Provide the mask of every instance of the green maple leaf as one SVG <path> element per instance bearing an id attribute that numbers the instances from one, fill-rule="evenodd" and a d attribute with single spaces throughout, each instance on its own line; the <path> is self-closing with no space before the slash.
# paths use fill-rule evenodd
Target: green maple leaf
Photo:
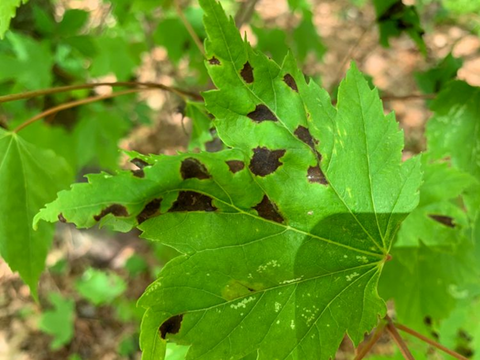
<path id="1" fill-rule="evenodd" d="M 74 333 L 75 305 L 75 301 L 72 299 L 64 299 L 60 294 L 54 293 L 50 293 L 49 296 L 50 301 L 54 307 L 53 310 L 45 311 L 40 318 L 39 327 L 42 331 L 53 336 L 54 338 L 51 344 L 51 348 L 55 350 L 60 348 L 64 345 L 69 343 L 73 337 Z"/>
<path id="2" fill-rule="evenodd" d="M 399 224 L 418 203 L 418 189 L 421 179 L 419 158 L 401 162 L 403 139 L 393 115 L 384 116 L 377 90 L 372 90 L 354 65 L 340 86 L 337 107 L 333 107 L 327 93 L 312 81 L 307 83 L 290 55 L 281 66 L 251 49 L 241 38 L 232 20 L 227 19 L 220 5 L 212 0 L 203 0 L 201 4 L 205 12 L 207 68 L 217 89 L 204 94 L 207 110 L 216 117 L 214 123 L 220 138 L 229 149 L 215 153 L 185 154 L 174 156 L 143 156 L 131 153 L 132 161 L 142 169 L 132 172 L 122 171 L 113 176 L 104 174 L 90 175 L 88 184 L 74 184 L 71 190 L 59 193 L 57 200 L 43 208 L 34 221 L 56 221 L 59 215 L 80 227 L 89 227 L 98 223 L 124 231 L 136 226 L 143 230 L 143 237 L 171 246 L 183 254 L 167 264 L 156 281 L 146 291 L 138 303 L 147 309 L 142 324 L 141 343 L 145 359 L 165 358 L 166 338 L 190 346 L 187 359 L 243 358 L 248 355 L 260 359 L 327 359 L 333 357 L 346 332 L 357 345 L 385 312 L 385 304 L 377 295 L 377 282 Z"/>
<path id="3" fill-rule="evenodd" d="M 53 236 L 54 226 L 46 223 L 39 224 L 39 231 L 34 231 L 31 225 L 34 216 L 45 203 L 54 199 L 57 191 L 65 187 L 72 179 L 71 171 L 64 159 L 57 156 L 50 150 L 43 150 L 26 142 L 17 135 L 0 129 L 0 207 L 5 214 L 0 219 L 0 253 L 13 271 L 18 271 L 23 280 L 30 286 L 32 293 L 36 296 L 37 283 L 40 275 L 43 270 L 46 257 Z"/>
<path id="4" fill-rule="evenodd" d="M 0 39 L 3 39 L 4 34 L 8 30 L 10 23 L 11 19 L 15 17 L 16 10 L 23 2 L 23 4 L 29 0 L 2 0 L 0 3 Z"/>

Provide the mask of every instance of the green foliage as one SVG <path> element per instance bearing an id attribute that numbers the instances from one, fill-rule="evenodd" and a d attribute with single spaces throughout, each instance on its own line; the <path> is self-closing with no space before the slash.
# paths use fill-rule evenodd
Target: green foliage
<path id="1" fill-rule="evenodd" d="M 307 83 L 290 56 L 279 66 L 243 42 L 234 25 L 215 1 L 201 1 L 205 14 L 207 67 L 217 89 L 204 94 L 208 111 L 216 117 L 215 124 L 219 136 L 231 149 L 211 154 L 206 153 L 143 157 L 147 164 L 141 177 L 126 171 L 113 175 L 89 175 L 89 184 L 76 184 L 38 214 L 36 220 L 56 221 L 59 213 L 79 227 L 89 227 L 98 223 L 125 231 L 138 224 L 145 237 L 171 246 L 184 254 L 165 265 L 158 280 L 147 289 L 139 304 L 148 309 L 142 325 L 141 341 L 145 359 L 165 357 L 165 337 L 192 345 L 188 356 L 241 357 L 258 351 L 265 358 L 285 357 L 328 358 L 334 355 L 346 331 L 357 345 L 364 333 L 376 325 L 378 316 L 385 314 L 385 305 L 376 293 L 376 284 L 398 225 L 416 205 L 421 176 L 419 159 L 414 159 L 401 163 L 402 137 L 392 115 L 385 117 L 376 90 L 372 90 L 354 65 L 340 87 L 337 108 L 331 107 L 328 95 L 313 82 Z M 294 334 L 280 344 L 274 339 L 284 332 Z M 234 235 L 226 229 L 236 228 Z"/>
<path id="2" fill-rule="evenodd" d="M 28 0 L 3 0 L 0 4 L 0 39 L 3 39 L 4 34 L 8 29 L 10 24 L 10 20 L 14 17 L 16 12 L 16 8 L 20 6 L 22 3 L 26 3 Z"/>
<path id="3" fill-rule="evenodd" d="M 73 337 L 74 333 L 75 303 L 73 299 L 66 299 L 57 293 L 49 293 L 49 299 L 54 307 L 52 310 L 43 312 L 39 322 L 39 326 L 40 330 L 54 337 L 50 347 L 55 350 L 69 343 Z"/>
<path id="4" fill-rule="evenodd" d="M 389 39 L 392 37 L 397 37 L 404 32 L 408 34 L 416 44 L 422 53 L 426 55 L 426 46 L 423 39 L 424 31 L 420 23 L 420 19 L 417 10 L 415 6 L 405 6 L 401 0 L 373 0 L 373 2 L 377 16 L 377 23 L 379 27 L 380 35 L 380 43 L 385 47 L 389 47 Z"/>
<path id="5" fill-rule="evenodd" d="M 416 73 L 415 76 L 418 85 L 423 92 L 429 94 L 438 93 L 448 82 L 456 77 L 458 71 L 461 67 L 464 62 L 460 59 L 456 58 L 450 53 L 435 67 L 424 72 Z"/>
<path id="6" fill-rule="evenodd" d="M 114 300 L 124 292 L 126 288 L 126 285 L 122 278 L 113 273 L 108 273 L 90 268 L 83 275 L 75 284 L 76 289 L 81 295 L 92 303 L 97 306 L 111 303 Z"/>
<path id="7" fill-rule="evenodd" d="M 44 266 L 45 261 L 55 227 L 45 223 L 39 225 L 38 231 L 34 231 L 31 226 L 34 216 L 45 203 L 54 199 L 57 191 L 63 188 L 73 180 L 70 168 L 63 158 L 56 155 L 51 151 L 38 148 L 20 138 L 16 133 L 8 132 L 0 128 L 0 207 L 6 216 L 0 216 L 0 253 L 13 271 L 18 271 L 23 280 L 28 284 L 34 296 L 36 296 L 37 283 Z"/>

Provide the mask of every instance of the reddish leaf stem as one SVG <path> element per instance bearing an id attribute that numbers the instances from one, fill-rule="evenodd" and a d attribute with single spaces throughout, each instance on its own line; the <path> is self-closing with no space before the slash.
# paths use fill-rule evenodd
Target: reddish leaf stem
<path id="1" fill-rule="evenodd" d="M 354 359 L 355 360 L 360 360 L 364 358 L 370 351 L 376 343 L 382 334 L 385 327 L 385 323 L 381 323 L 376 329 L 374 333 L 370 339 L 365 344 L 365 345 L 360 348 Z"/>
<path id="2" fill-rule="evenodd" d="M 62 104 L 49 109 L 33 117 L 21 124 L 12 131 L 17 133 L 29 125 L 45 117 L 56 113 L 60 111 L 79 106 L 99 101 L 106 99 L 128 94 L 130 94 L 146 90 L 151 90 L 154 88 L 141 88 L 137 89 L 131 89 L 105 95 L 91 97 L 75 101 Z"/>
<path id="3" fill-rule="evenodd" d="M 464 360 L 468 360 L 467 358 L 461 355 L 456 352 L 449 349 L 442 345 L 411 329 L 401 324 L 397 323 L 395 323 L 395 327 L 402 331 L 403 331 L 410 334 L 427 343 L 448 354 L 457 359 Z"/>
<path id="4" fill-rule="evenodd" d="M 386 330 L 388 331 L 392 338 L 399 348 L 400 351 L 405 359 L 410 360 L 414 360 L 414 358 L 408 348 L 405 342 L 402 338 L 393 324 L 390 318 L 387 315 L 387 318 L 388 322 L 386 326 Z"/>
<path id="5" fill-rule="evenodd" d="M 46 95 L 82 89 L 88 89 L 103 86 L 108 86 L 115 87 L 119 86 L 134 87 L 140 87 L 160 89 L 174 93 L 184 98 L 187 97 L 202 101 L 203 99 L 200 95 L 196 93 L 157 83 L 143 82 L 101 82 L 99 83 L 84 84 L 64 86 L 27 92 L 17 94 L 13 94 L 4 96 L 0 96 L 0 103 L 31 98 Z"/>

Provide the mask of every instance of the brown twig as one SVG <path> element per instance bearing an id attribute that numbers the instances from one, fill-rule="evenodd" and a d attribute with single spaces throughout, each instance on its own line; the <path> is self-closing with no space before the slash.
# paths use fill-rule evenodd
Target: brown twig
<path id="1" fill-rule="evenodd" d="M 167 86 L 159 83 L 141 82 L 101 82 L 99 83 L 95 83 L 74 85 L 64 86 L 27 92 L 2 96 L 0 96 L 0 103 L 25 99 L 46 95 L 82 89 L 88 89 L 103 86 L 108 86 L 115 87 L 119 86 L 128 87 L 135 87 L 156 88 L 174 93 L 184 98 L 189 97 L 200 101 L 204 99 L 198 94 L 189 91 Z"/>
<path id="2" fill-rule="evenodd" d="M 115 97 L 134 93 L 146 90 L 151 90 L 154 88 L 141 88 L 137 89 L 132 89 L 121 91 L 115 93 L 87 98 L 67 103 L 62 104 L 58 106 L 51 108 L 31 118 L 26 121 L 13 130 L 13 132 L 17 133 L 29 125 L 45 117 L 59 112 L 60 111 L 79 106 L 99 101 L 106 99 Z"/>
<path id="3" fill-rule="evenodd" d="M 184 14 L 179 3 L 179 0 L 174 0 L 174 5 L 177 13 L 180 19 L 183 23 L 186 29 L 195 43 L 199 50 L 201 54 L 205 57 L 205 53 L 203 45 L 200 39 L 195 31 Z"/>
<path id="4" fill-rule="evenodd" d="M 394 341 L 397 345 L 404 358 L 408 360 L 414 360 L 414 358 L 411 353 L 406 344 L 398 332 L 391 319 L 387 314 L 386 318 L 387 322 L 386 329 L 391 336 Z"/>
<path id="5" fill-rule="evenodd" d="M 382 101 L 399 101 L 420 100 L 424 100 L 435 99 L 436 95 L 437 94 L 411 94 L 402 96 L 389 95 L 385 95 L 381 97 Z"/>
<path id="6" fill-rule="evenodd" d="M 251 18 L 254 12 L 255 7 L 258 0 L 246 0 L 241 3 L 241 4 L 235 16 L 235 23 L 237 27 L 238 28 L 239 28 L 244 24 L 250 21 Z"/>
<path id="7" fill-rule="evenodd" d="M 427 343 L 448 354 L 457 359 L 464 360 L 468 360 L 467 358 L 461 355 L 456 352 L 449 349 L 442 345 L 411 329 L 401 324 L 397 323 L 395 323 L 395 327 L 402 331 L 403 331 L 410 334 Z"/>
<path id="8" fill-rule="evenodd" d="M 360 348 L 355 357 L 354 360 L 360 360 L 364 358 L 370 351 L 372 348 L 376 343 L 382 334 L 385 327 L 385 323 L 382 322 L 382 323 L 378 325 L 374 333 L 370 339 L 365 344 L 365 345 Z"/>
<path id="9" fill-rule="evenodd" d="M 348 62 L 353 56 L 355 52 L 364 39 L 365 37 L 375 24 L 375 21 L 372 21 L 368 27 L 364 29 L 364 30 L 357 40 L 355 44 L 351 47 L 341 62 L 334 80 L 331 85 L 332 89 L 341 81 L 343 73 L 344 73 L 344 69 Z"/>

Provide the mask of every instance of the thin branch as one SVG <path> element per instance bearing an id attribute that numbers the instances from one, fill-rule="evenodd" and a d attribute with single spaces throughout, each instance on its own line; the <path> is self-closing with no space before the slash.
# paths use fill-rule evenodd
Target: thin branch
<path id="1" fill-rule="evenodd" d="M 368 27 L 364 29 L 364 30 L 357 40 L 355 44 L 351 47 L 341 62 L 339 67 L 335 78 L 331 86 L 334 87 L 341 81 L 343 73 L 344 73 L 344 69 L 348 62 L 353 56 L 355 52 L 359 46 L 363 41 L 368 33 L 373 27 L 375 25 L 375 21 L 372 21 Z"/>
<path id="2" fill-rule="evenodd" d="M 250 21 L 251 18 L 254 12 L 255 7 L 258 0 L 246 0 L 241 3 L 241 4 L 235 16 L 235 23 L 237 27 L 238 28 L 239 28 L 244 24 Z"/>
<path id="3" fill-rule="evenodd" d="M 405 359 L 410 360 L 414 360 L 414 358 L 410 352 L 406 344 L 402 338 L 393 324 L 390 318 L 387 315 L 386 320 L 387 318 L 388 322 L 386 326 L 386 330 L 388 331 L 392 338 L 399 348 L 400 351 Z"/>
<path id="4" fill-rule="evenodd" d="M 134 93 L 146 90 L 151 90 L 154 88 L 140 88 L 138 89 L 132 89 L 121 91 L 115 93 L 87 98 L 67 103 L 62 104 L 58 106 L 51 108 L 33 117 L 21 124 L 12 131 L 17 133 L 24 128 L 33 123 L 45 117 L 59 112 L 60 111 L 79 106 L 115 97 Z"/>
<path id="5" fill-rule="evenodd" d="M 174 5 L 177 13 L 180 19 L 183 23 L 186 29 L 195 43 L 199 50 L 201 54 L 205 57 L 205 53 L 203 45 L 200 39 L 195 31 L 184 14 L 179 3 L 179 0 L 174 0 Z"/>
<path id="6" fill-rule="evenodd" d="M 198 100 L 204 100 L 200 95 L 196 93 L 157 83 L 143 82 L 101 82 L 99 83 L 72 85 L 45 89 L 15 94 L 0 96 L 0 103 L 25 99 L 46 95 L 82 89 L 88 89 L 103 86 L 108 86 L 115 87 L 119 86 L 130 87 L 141 87 L 161 89 L 167 91 L 174 93 L 184 98 L 189 97 Z"/>
<path id="7" fill-rule="evenodd" d="M 403 331 L 410 334 L 427 343 L 448 354 L 457 359 L 463 360 L 467 360 L 469 359 L 461 355 L 456 352 L 449 349 L 442 345 L 411 329 L 401 324 L 397 323 L 395 323 L 395 327 L 402 331 Z"/>
<path id="8" fill-rule="evenodd" d="M 437 94 L 408 94 L 410 95 L 401 96 L 389 95 L 385 95 L 381 97 L 382 101 L 399 101 L 420 100 L 424 100 L 435 99 L 436 95 Z"/>
<path id="9" fill-rule="evenodd" d="M 382 322 L 382 323 L 378 325 L 374 333 L 370 339 L 365 344 L 365 345 L 360 348 L 355 357 L 354 360 L 360 360 L 364 358 L 370 351 L 372 348 L 376 343 L 382 334 L 385 327 L 385 323 Z"/>

